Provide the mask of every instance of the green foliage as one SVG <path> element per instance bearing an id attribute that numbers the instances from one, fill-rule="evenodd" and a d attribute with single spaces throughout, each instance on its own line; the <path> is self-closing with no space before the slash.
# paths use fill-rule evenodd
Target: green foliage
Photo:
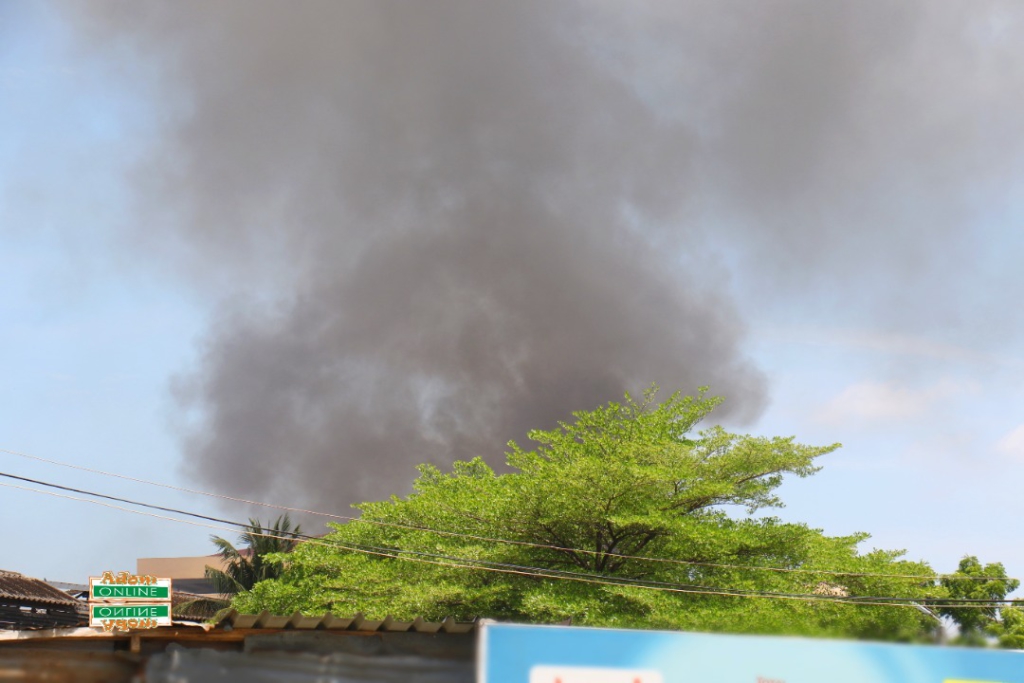
<path id="1" fill-rule="evenodd" d="M 914 607 L 838 602 L 834 598 L 896 596 L 919 602 L 946 596 L 927 564 L 905 561 L 900 551 L 857 552 L 867 534 L 828 538 L 820 530 L 755 514 L 782 505 L 776 493 L 785 475 L 805 477 L 817 471 L 816 459 L 839 446 L 804 446 L 789 438 L 769 438 L 732 434 L 716 426 L 696 433 L 695 428 L 721 401 L 701 393 L 694 397 L 674 395 L 657 405 L 653 388 L 641 397 L 574 414 L 575 420 L 551 430 L 531 432 L 532 451 L 510 442 L 507 462 L 512 472 L 497 475 L 482 459 L 454 463 L 451 473 L 423 464 L 410 496 L 361 505 L 361 521 L 333 526 L 333 532 L 318 542 L 302 543 L 292 555 L 271 557 L 284 571 L 278 579 L 262 581 L 234 598 L 233 606 L 242 611 L 363 613 L 372 618 L 431 619 L 489 617 L 518 621 L 713 631 L 812 634 L 903 640 L 928 640 L 936 635 L 939 621 Z M 797 599 L 758 597 L 766 592 L 788 595 Z M 827 593 L 834 599 L 804 599 Z"/>
<path id="2" fill-rule="evenodd" d="M 961 561 L 956 572 L 943 578 L 941 582 L 947 593 L 944 606 L 939 609 L 941 614 L 952 619 L 959 627 L 960 633 L 957 643 L 962 645 L 981 646 L 988 645 L 987 635 L 996 635 L 1001 645 L 1008 647 L 1022 639 L 1019 612 L 1012 608 L 999 610 L 996 606 L 973 603 L 968 601 L 1003 601 L 1006 595 L 1019 587 L 1019 581 L 1008 577 L 1002 563 L 982 564 L 976 557 L 966 556 Z"/>
<path id="3" fill-rule="evenodd" d="M 222 595 L 231 595 L 252 589 L 258 582 L 280 577 L 282 569 L 280 562 L 267 561 L 267 556 L 294 551 L 301 528 L 297 525 L 293 530 L 289 516 L 285 514 L 277 518 L 271 526 L 265 526 L 256 518 L 249 518 L 249 524 L 238 537 L 240 549 L 225 539 L 215 535 L 210 537 L 226 564 L 225 570 L 207 567 L 206 576 Z"/>
<path id="4" fill-rule="evenodd" d="M 1024 649 L 1024 608 L 1017 605 L 1001 608 L 999 621 L 989 625 L 988 632 L 997 638 L 997 642 L 1000 647 L 1012 649 Z"/>
<path id="5" fill-rule="evenodd" d="M 282 572 L 280 557 L 294 550 L 301 531 L 299 525 L 292 529 L 290 517 L 286 514 L 277 518 L 271 526 L 263 526 L 258 519 L 250 518 L 248 525 L 238 537 L 239 548 L 219 536 L 210 536 L 226 564 L 224 570 L 206 566 L 205 574 L 223 598 L 199 598 L 175 603 L 173 607 L 174 617 L 184 619 L 209 619 L 230 606 L 230 596 L 250 590 L 259 582 L 279 578 Z"/>

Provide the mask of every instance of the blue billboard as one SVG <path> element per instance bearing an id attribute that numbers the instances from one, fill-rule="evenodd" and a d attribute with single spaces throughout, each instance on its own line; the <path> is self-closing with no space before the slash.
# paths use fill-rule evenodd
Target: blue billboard
<path id="1" fill-rule="evenodd" d="M 1024 652 L 948 647 L 884 644 L 808 638 L 723 635 L 652 631 L 499 624 L 486 622 L 480 630 L 478 683 L 1024 683 Z"/>

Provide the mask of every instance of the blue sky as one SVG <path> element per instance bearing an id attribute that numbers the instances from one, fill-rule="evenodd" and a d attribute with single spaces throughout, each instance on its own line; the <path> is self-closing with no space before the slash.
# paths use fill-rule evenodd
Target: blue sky
<path id="1" fill-rule="evenodd" d="M 795 436 L 807 443 L 843 442 L 845 448 L 825 458 L 822 473 L 784 484 L 782 517 L 822 527 L 834 535 L 868 530 L 879 548 L 903 548 L 941 571 L 950 571 L 965 552 L 1005 562 L 1012 575 L 1024 576 L 1024 551 L 1011 531 L 1024 506 L 1018 484 L 1024 471 L 1024 359 L 1019 352 L 1021 321 L 1016 295 L 1024 291 L 1018 263 L 1022 245 L 1019 159 L 1013 157 L 994 173 L 998 189 L 957 187 L 968 198 L 970 234 L 922 248 L 940 253 L 908 290 L 891 293 L 902 305 L 877 314 L 895 277 L 883 274 L 862 291 L 807 284 L 800 295 L 769 296 L 764 281 L 787 276 L 748 268 L 750 255 L 736 255 L 724 236 L 716 248 L 730 273 L 729 292 L 747 329 L 744 350 L 767 377 L 771 403 L 748 431 Z M 173 378 L 194 368 L 220 299 L 167 274 L 163 240 L 144 245 L 146 229 L 137 227 L 127 248 L 119 226 L 138 217 L 130 174 L 160 131 L 162 113 L 148 89 L 131 89 L 109 74 L 126 68 L 101 55 L 85 57 L 69 48 L 69 25 L 45 3 L 13 2 L 0 5 L 0 255 L 0 448 L 180 485 L 205 487 L 186 474 L 177 427 L 185 417 L 169 392 Z M 64 581 L 81 581 L 106 569 L 132 569 L 137 557 L 209 554 L 208 530 L 6 488 L 0 490 L 0 516 L 9 523 L 1 568 Z M 0 453 L 0 471 L 212 514 L 224 513 L 209 500 L 57 468 Z M 930 197 L 909 180 L 905 197 L 891 205 L 912 213 Z M 827 256 L 839 279 L 852 277 L 840 251 Z M 175 206 L 157 206 L 155 221 L 174 217 Z"/>
<path id="2" fill-rule="evenodd" d="M 179 481 L 176 446 L 168 430 L 167 377 L 188 363 L 204 314 L 203 307 L 109 250 L 111 224 L 124 197 L 115 175 L 126 160 L 111 155 L 111 140 L 120 137 L 119 114 L 134 104 L 122 94 L 96 88 L 96 66 L 77 63 L 60 50 L 63 39 L 61 22 L 40 3 L 6 3 L 0 69 L 0 175 L 4 189 L 0 202 L 0 248 L 6 264 L 0 277 L 0 301 L 3 390 L 0 394 L 0 423 L 6 449 L 167 481 Z M 107 567 L 134 568 L 135 555 L 201 554 L 209 549 L 204 532 L 86 504 L 5 488 L 0 495 L 0 515 L 20 523 L 10 525 L 11 554 L 3 558 L 5 568 L 54 579 L 79 582 Z M 4 455 L 2 471 L 67 485 L 203 508 L 206 503 L 144 490 L 131 490 L 106 477 L 92 477 Z"/>

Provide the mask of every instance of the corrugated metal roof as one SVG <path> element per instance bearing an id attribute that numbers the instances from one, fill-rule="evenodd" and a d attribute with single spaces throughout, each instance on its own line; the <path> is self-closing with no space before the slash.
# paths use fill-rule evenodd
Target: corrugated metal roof
<path id="1" fill-rule="evenodd" d="M 225 599 L 218 596 L 203 595 L 174 590 L 171 595 L 172 599 L 172 608 L 174 617 L 186 620 L 203 621 L 211 619 L 228 606 L 229 602 Z"/>
<path id="2" fill-rule="evenodd" d="M 63 606 L 73 608 L 78 606 L 78 601 L 59 589 L 41 580 L 28 577 L 16 572 L 0 570 L 0 599 L 10 600 L 27 603 L 37 603 L 45 605 Z"/>
<path id="3" fill-rule="evenodd" d="M 475 667 L 472 658 L 458 659 L 440 659 L 427 656 L 366 656 L 345 652 L 321 652 L 283 651 L 238 652 L 180 648 L 153 655 L 146 664 L 142 678 L 149 683 L 232 683 L 239 681 L 250 683 L 417 683 L 474 683 Z"/>
<path id="4" fill-rule="evenodd" d="M 351 618 L 242 615 L 235 612 L 221 620 L 222 627 L 178 622 L 172 627 L 126 632 L 87 628 L 59 628 L 42 631 L 0 631 L 0 679 L 13 670 L 20 681 L 28 672 L 28 681 L 128 683 L 142 679 L 156 683 L 177 683 L 246 681 L 252 683 L 319 683 L 325 681 L 344 683 L 473 683 L 476 647 L 475 622 L 437 621 Z"/>
<path id="5" fill-rule="evenodd" d="M 399 620 L 389 616 L 381 620 L 368 619 L 361 613 L 348 617 L 338 617 L 328 613 L 322 616 L 305 616 L 298 612 L 288 615 L 273 615 L 266 611 L 256 614 L 241 614 L 233 609 L 217 622 L 216 628 L 255 629 L 282 629 L 381 632 L 454 633 L 469 633 L 475 629 L 477 621 L 459 622 L 450 616 L 439 622 L 428 621 L 420 617 L 410 621 Z"/>
<path id="6" fill-rule="evenodd" d="M 438 622 L 424 620 L 421 616 L 412 621 L 402 621 L 389 617 L 382 620 L 368 620 L 361 614 L 343 618 L 328 614 L 321 616 L 304 616 L 298 613 L 290 615 L 272 615 L 267 612 L 256 614 L 242 614 L 232 610 L 214 624 L 196 622 L 174 618 L 174 626 L 179 629 L 164 628 L 130 632 L 145 638 L 166 638 L 181 635 L 180 627 L 189 628 L 200 627 L 197 631 L 229 637 L 236 631 L 239 636 L 257 631 L 343 631 L 358 632 L 442 634 L 468 634 L 476 629 L 479 621 L 459 622 L 450 617 Z M 119 631 L 107 632 L 93 628 L 58 628 L 33 635 L 28 631 L 8 635 L 0 630 L 0 641 L 36 637 L 53 638 L 126 638 L 129 634 Z"/>

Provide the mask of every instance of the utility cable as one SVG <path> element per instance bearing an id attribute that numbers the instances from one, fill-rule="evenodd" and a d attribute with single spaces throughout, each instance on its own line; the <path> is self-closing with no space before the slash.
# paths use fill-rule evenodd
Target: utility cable
<path id="1" fill-rule="evenodd" d="M 60 490 L 72 492 L 127 504 L 230 525 L 247 531 L 251 529 L 249 524 L 209 516 L 174 508 L 166 507 L 86 490 L 0 472 L 0 477 L 22 481 Z M 560 576 L 576 576 L 599 579 L 601 575 L 565 570 L 532 567 L 486 560 L 471 560 L 477 563 L 497 567 L 540 572 L 553 577 Z M 375 552 L 408 554 L 444 560 L 462 562 L 471 561 L 464 558 L 407 549 L 385 548 L 360 544 L 350 544 L 344 548 L 350 550 L 367 550 Z M 615 581 L 630 585 L 651 584 L 691 588 L 709 588 L 705 586 L 694 586 L 654 580 L 645 580 L 628 577 L 615 577 Z M 316 537 L 296 532 L 283 532 L 287 538 L 298 540 L 320 540 Z M 742 592 L 742 589 L 720 589 Z"/>
<path id="2" fill-rule="evenodd" d="M 0 472 L 0 477 L 7 478 L 57 489 L 70 492 L 82 494 L 162 511 L 175 513 L 212 521 L 230 524 L 238 524 L 229 520 L 157 505 L 135 501 L 110 495 L 38 480 L 8 473 Z"/>
<path id="3" fill-rule="evenodd" d="M 901 607 L 919 609 L 924 599 L 906 603 L 854 601 L 849 598 L 813 595 L 791 596 L 766 593 L 739 594 L 724 591 L 642 586 L 634 587 L 660 591 L 705 595 L 828 602 L 869 606 Z M 452 568 L 471 569 L 526 576 L 536 578 L 553 578 L 527 572 L 474 565 L 447 563 L 418 558 L 406 557 L 351 548 L 335 543 L 312 540 L 307 542 L 333 548 L 341 548 L 392 559 L 411 561 Z M 90 503 L 131 513 L 217 530 L 231 531 L 232 529 L 225 527 L 164 516 L 87 499 L 0 482 L 1 486 L 82 502 Z M 926 603 L 931 608 L 948 608 L 971 607 L 988 609 L 1003 606 L 1007 601 L 975 605 Z M 624 585 L 610 581 L 567 577 L 563 579 L 592 584 L 618 586 Z M 252 535 L 269 538 L 288 540 L 288 537 L 263 533 L 252 533 Z"/>
<path id="4" fill-rule="evenodd" d="M 613 577 L 455 557 L 417 551 L 342 543 L 290 532 L 281 535 L 252 530 L 248 524 L 209 517 L 171 508 L 142 504 L 112 496 L 0 473 L 3 476 L 60 489 L 151 508 L 231 525 L 235 529 L 160 515 L 93 500 L 0 482 L 1 486 L 95 504 L 118 510 L 160 519 L 220 530 L 237 531 L 237 527 L 244 528 L 250 535 L 283 540 L 296 540 L 300 538 L 317 545 L 393 559 L 421 562 L 455 568 L 475 569 L 542 578 L 578 581 L 589 583 L 693 594 L 838 602 L 846 604 L 908 606 L 928 600 L 928 598 L 876 596 L 825 596 L 808 594 L 745 590 L 678 584 L 659 581 L 647 581 L 625 577 Z M 963 599 L 950 607 L 988 607 L 1017 603 L 1012 600 Z M 936 607 L 945 606 L 928 603 Z"/>
<path id="5" fill-rule="evenodd" d="M 796 568 L 756 566 L 640 556 L 575 548 L 525 541 L 495 538 L 413 525 L 367 519 L 263 502 L 163 483 L 50 459 L 22 452 L 0 448 L 0 452 L 48 464 L 181 492 L 263 507 L 385 527 L 423 532 L 484 542 L 505 544 L 570 553 L 582 554 L 620 559 L 746 571 L 763 571 L 779 573 L 793 573 L 856 578 L 894 578 L 918 580 L 940 580 L 944 578 L 978 581 L 1009 581 L 1018 580 L 1011 577 L 964 576 L 952 574 L 919 575 L 907 574 L 889 574 L 874 572 L 850 572 Z M 207 518 L 216 521 L 223 521 L 216 518 Z"/>

